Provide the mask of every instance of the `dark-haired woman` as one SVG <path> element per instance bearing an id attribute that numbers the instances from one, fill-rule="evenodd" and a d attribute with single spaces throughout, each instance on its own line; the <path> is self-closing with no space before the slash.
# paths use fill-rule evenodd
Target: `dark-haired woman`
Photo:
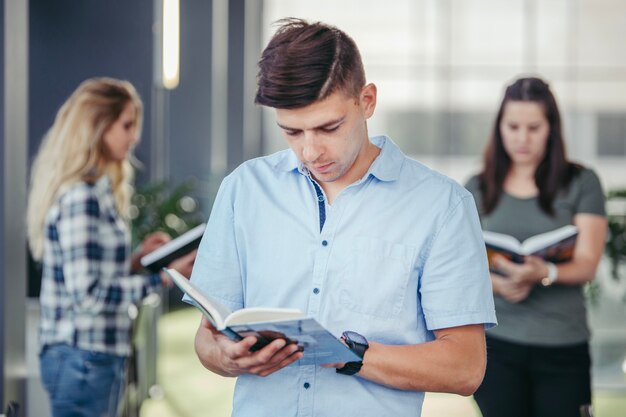
<path id="1" fill-rule="evenodd" d="M 572 260 L 555 265 L 529 255 L 520 265 L 503 258 L 495 258 L 493 267 L 502 274 L 491 273 L 499 325 L 487 332 L 488 360 L 486 376 L 475 397 L 484 417 L 540 417 L 579 416 L 580 405 L 591 403 L 589 337 L 582 285 L 593 279 L 603 250 L 607 227 L 604 208 L 604 194 L 597 176 L 592 170 L 567 160 L 559 111 L 554 96 L 545 82 L 537 78 L 520 78 L 507 88 L 496 118 L 490 140 L 485 151 L 483 171 L 468 181 L 466 188 L 474 195 L 479 211 L 483 229 L 511 235 L 520 240 L 570 224 L 576 225 L 579 232 Z"/>

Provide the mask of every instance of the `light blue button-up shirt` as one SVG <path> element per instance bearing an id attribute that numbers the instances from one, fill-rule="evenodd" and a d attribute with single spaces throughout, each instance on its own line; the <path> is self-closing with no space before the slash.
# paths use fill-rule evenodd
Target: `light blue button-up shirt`
<path id="1" fill-rule="evenodd" d="M 314 184 L 290 149 L 244 163 L 224 180 L 218 193 L 195 263 L 191 281 L 234 310 L 254 306 L 298 308 L 315 318 L 336 336 L 347 330 L 357 331 L 371 341 L 397 345 L 423 343 L 434 339 L 433 330 L 471 324 L 495 325 L 496 320 L 483 240 L 475 205 L 470 193 L 453 181 L 406 157 L 388 137 L 375 137 L 370 140 L 382 150 L 364 177 L 341 191 L 332 204 L 325 203 L 325 223 L 320 233 L 320 209 Z M 286 416 L 420 416 L 424 393 L 395 390 L 358 377 L 338 374 L 332 369 L 297 363 L 265 378 L 248 375 L 237 378 L 232 414 L 237 417 Z"/>

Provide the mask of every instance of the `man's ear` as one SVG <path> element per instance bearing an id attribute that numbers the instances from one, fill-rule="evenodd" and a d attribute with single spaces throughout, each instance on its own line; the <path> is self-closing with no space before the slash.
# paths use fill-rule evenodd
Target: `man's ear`
<path id="1" fill-rule="evenodd" d="M 377 88 L 374 83 L 370 83 L 362 88 L 360 95 L 360 105 L 363 112 L 364 118 L 368 119 L 373 115 L 376 107 L 377 99 Z"/>

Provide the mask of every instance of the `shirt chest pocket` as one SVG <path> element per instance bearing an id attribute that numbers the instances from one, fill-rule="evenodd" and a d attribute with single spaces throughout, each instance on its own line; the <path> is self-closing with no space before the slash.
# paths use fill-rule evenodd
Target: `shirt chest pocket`
<path id="1" fill-rule="evenodd" d="M 416 249 L 410 246 L 368 237 L 356 237 L 349 251 L 346 264 L 342 274 L 339 301 L 343 307 L 358 313 L 384 319 L 389 319 L 398 315 L 403 307 L 407 293 Z"/>

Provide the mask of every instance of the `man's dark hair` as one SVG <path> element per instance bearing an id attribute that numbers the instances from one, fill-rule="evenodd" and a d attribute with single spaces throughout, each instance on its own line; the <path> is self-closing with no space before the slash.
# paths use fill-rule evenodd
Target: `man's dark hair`
<path id="1" fill-rule="evenodd" d="M 286 18 L 277 22 L 280 26 L 263 52 L 259 64 L 259 70 L 257 78 L 258 86 L 255 103 L 274 108 L 287 109 L 304 107 L 316 101 L 325 99 L 336 91 L 340 90 L 350 97 L 358 98 L 365 83 L 365 75 L 360 54 L 354 41 L 345 33 L 335 27 L 318 22 L 309 23 L 302 19 Z"/>

